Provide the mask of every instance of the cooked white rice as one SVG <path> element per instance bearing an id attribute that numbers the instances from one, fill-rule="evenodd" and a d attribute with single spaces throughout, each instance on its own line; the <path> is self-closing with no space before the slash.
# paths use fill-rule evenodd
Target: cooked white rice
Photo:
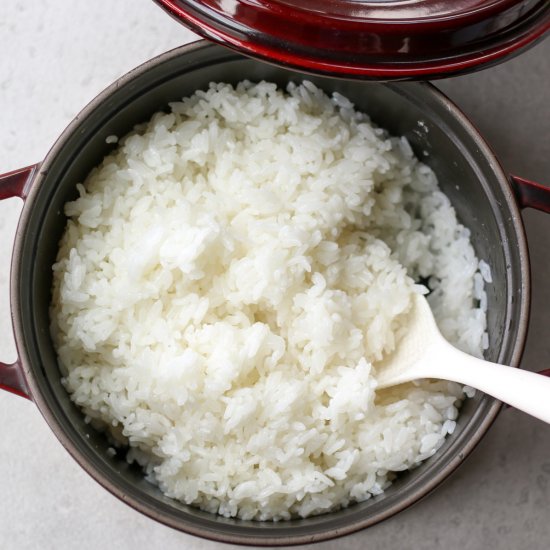
<path id="1" fill-rule="evenodd" d="M 412 294 L 426 289 L 415 281 L 427 282 L 432 291 L 429 299 L 443 334 L 465 351 L 481 356 L 486 324 L 484 281 L 490 281 L 489 266 L 476 260 L 467 229 L 460 225 L 432 170 L 417 160 L 405 138 L 391 138 L 337 93 L 330 98 L 309 82 L 280 91 L 272 83 L 214 84 L 177 104 L 120 140 L 118 148 L 78 188 L 81 197 L 65 206 L 68 222 L 54 269 L 52 330 L 65 385 L 74 402 L 98 425 L 109 426 L 114 438 L 130 445 L 128 460 L 137 460 L 166 495 L 221 515 L 260 519 L 283 519 L 322 513 L 383 492 L 398 471 L 409 469 L 434 454 L 454 428 L 463 389 L 455 383 L 426 381 L 377 392 L 376 361 L 392 350 L 404 329 Z"/>

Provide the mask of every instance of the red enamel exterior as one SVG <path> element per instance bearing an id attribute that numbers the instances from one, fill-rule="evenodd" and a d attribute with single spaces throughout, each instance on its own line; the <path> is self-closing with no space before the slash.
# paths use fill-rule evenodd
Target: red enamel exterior
<path id="1" fill-rule="evenodd" d="M 5 390 L 16 395 L 29 399 L 31 398 L 28 392 L 27 386 L 22 373 L 22 367 L 18 361 L 13 364 L 5 364 L 0 362 L 0 390 Z"/>
<path id="2" fill-rule="evenodd" d="M 26 197 L 31 178 L 38 165 L 33 165 L 27 167 L 15 170 L 2 175 L 0 175 L 0 200 L 12 197 L 19 197 L 23 199 Z"/>
<path id="3" fill-rule="evenodd" d="M 387 0 L 352 2 L 348 0 L 316 0 L 308 2 L 301 0 L 154 0 L 175 18 L 202 36 L 254 57 L 316 73 L 371 79 L 395 80 L 437 78 L 475 70 L 498 62 L 532 44 L 550 30 L 550 2 L 546 0 L 418 0 L 414 2 Z"/>
<path id="4" fill-rule="evenodd" d="M 530 207 L 550 214 L 550 188 L 523 178 L 516 176 L 511 177 L 514 186 L 514 190 L 520 207 L 525 208 Z"/>
<path id="5" fill-rule="evenodd" d="M 13 171 L 0 176 L 0 200 L 15 197 L 26 198 L 28 187 L 32 181 L 33 174 L 38 165 L 35 165 Z M 27 386 L 19 359 L 15 363 L 11 364 L 0 362 L 0 389 L 5 390 L 23 397 L 30 398 Z"/>

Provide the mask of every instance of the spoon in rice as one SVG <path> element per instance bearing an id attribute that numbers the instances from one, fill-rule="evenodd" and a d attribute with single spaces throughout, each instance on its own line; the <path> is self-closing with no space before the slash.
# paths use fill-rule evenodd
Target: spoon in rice
<path id="1" fill-rule="evenodd" d="M 376 365 L 378 385 L 378 389 L 384 388 L 423 378 L 433 378 L 454 381 L 480 390 L 512 406 L 550 424 L 550 379 L 542 375 L 478 359 L 459 350 L 446 341 L 438 329 L 429 305 L 425 297 L 415 293 L 408 330 L 399 342 L 394 352 Z"/>

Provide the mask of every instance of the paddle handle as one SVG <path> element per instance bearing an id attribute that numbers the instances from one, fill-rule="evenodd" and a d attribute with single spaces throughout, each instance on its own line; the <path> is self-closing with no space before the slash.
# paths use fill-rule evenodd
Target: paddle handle
<path id="1" fill-rule="evenodd" d="M 478 359 L 460 351 L 444 340 L 433 342 L 426 361 L 422 361 L 422 377 L 447 379 L 476 388 L 504 402 L 545 422 L 550 423 L 550 378 L 539 374 Z"/>

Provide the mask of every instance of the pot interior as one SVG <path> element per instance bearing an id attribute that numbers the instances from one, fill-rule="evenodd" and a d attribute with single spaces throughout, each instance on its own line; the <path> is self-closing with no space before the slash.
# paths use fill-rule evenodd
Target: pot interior
<path id="1" fill-rule="evenodd" d="M 179 529 L 213 539 L 254 544 L 286 544 L 315 541 L 350 532 L 382 520 L 422 497 L 454 470 L 475 445 L 499 411 L 496 401 L 479 393 L 466 401 L 458 419 L 457 429 L 437 454 L 414 470 L 402 474 L 383 495 L 337 512 L 304 520 L 264 523 L 221 518 L 166 498 L 157 488 L 145 481 L 139 468 L 127 464 L 122 456 L 108 456 L 108 440 L 85 423 L 81 412 L 73 405 L 60 382 L 60 376 L 49 332 L 51 269 L 66 220 L 63 214 L 64 203 L 77 197 L 75 187 L 113 146 L 104 141 L 111 134 L 122 136 L 171 101 L 178 100 L 213 81 L 272 80 L 283 86 L 290 80 L 309 79 L 328 92 L 337 91 L 349 97 L 358 107 L 371 115 L 373 121 L 396 135 L 406 135 L 417 155 L 436 171 L 442 189 L 450 198 L 462 223 L 471 229 L 476 254 L 491 265 L 493 282 L 487 286 L 490 345 L 485 358 L 517 366 L 524 338 L 528 301 L 525 244 L 517 212 L 508 184 L 485 147 L 443 97 L 427 84 L 411 83 L 390 85 L 307 76 L 240 56 L 221 47 L 202 43 L 171 51 L 126 76 L 91 103 L 61 137 L 44 162 L 25 206 L 16 245 L 12 296 L 17 339 L 34 398 L 52 429 L 79 463 L 102 484 L 125 501 L 154 518 Z"/>

